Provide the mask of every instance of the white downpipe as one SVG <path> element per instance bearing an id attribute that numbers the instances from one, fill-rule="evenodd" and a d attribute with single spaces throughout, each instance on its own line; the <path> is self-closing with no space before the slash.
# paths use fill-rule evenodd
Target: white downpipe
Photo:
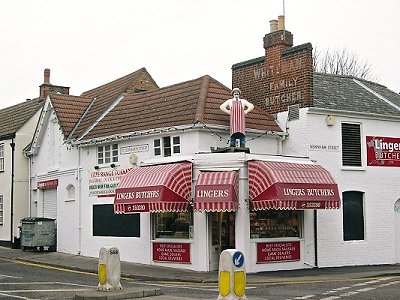
<path id="1" fill-rule="evenodd" d="M 81 190 L 82 186 L 81 182 L 82 178 L 81 173 L 81 147 L 78 146 L 78 166 L 77 170 L 78 188 L 78 196 L 79 200 L 78 209 L 78 251 L 79 256 L 81 254 L 82 244 L 82 196 L 82 192 Z"/>

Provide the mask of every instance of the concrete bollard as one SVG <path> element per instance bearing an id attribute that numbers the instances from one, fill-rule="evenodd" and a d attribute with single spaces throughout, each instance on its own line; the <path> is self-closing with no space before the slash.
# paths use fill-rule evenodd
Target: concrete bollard
<path id="1" fill-rule="evenodd" d="M 99 282 L 98 285 L 97 290 L 106 291 L 122 289 L 120 282 L 121 273 L 120 256 L 118 248 L 111 246 L 107 246 L 101 248 L 99 252 L 98 277 Z"/>
<path id="2" fill-rule="evenodd" d="M 243 300 L 248 298 L 245 295 L 246 276 L 244 260 L 244 256 L 242 252 L 235 249 L 229 249 L 224 251 L 220 254 L 219 269 L 219 293 L 218 300 L 235 300 L 239 299 Z"/>

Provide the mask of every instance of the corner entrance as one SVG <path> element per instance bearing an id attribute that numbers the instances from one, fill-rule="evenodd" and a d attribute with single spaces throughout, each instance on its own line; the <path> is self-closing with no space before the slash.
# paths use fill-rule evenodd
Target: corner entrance
<path id="1" fill-rule="evenodd" d="M 223 250 L 235 248 L 235 212 L 212 212 L 208 213 L 209 235 L 209 258 L 210 256 L 209 265 L 209 270 L 211 271 L 218 270 L 219 266 L 219 260 L 220 254 Z"/>

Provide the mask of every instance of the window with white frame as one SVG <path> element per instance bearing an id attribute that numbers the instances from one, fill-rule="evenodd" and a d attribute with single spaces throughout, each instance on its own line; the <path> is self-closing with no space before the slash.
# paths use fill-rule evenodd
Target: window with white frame
<path id="1" fill-rule="evenodd" d="M 4 208 L 3 195 L 0 195 L 0 225 L 3 225 L 4 212 Z"/>
<path id="2" fill-rule="evenodd" d="M 166 157 L 171 156 L 171 155 L 180 153 L 181 146 L 180 141 L 180 137 L 178 136 L 167 136 L 157 139 L 155 139 L 153 144 L 154 148 L 154 155 L 157 156 L 162 156 Z"/>
<path id="3" fill-rule="evenodd" d="M 118 144 L 110 144 L 108 145 L 98 146 L 97 149 L 97 163 L 101 165 L 102 164 L 113 163 L 118 162 Z"/>
<path id="4" fill-rule="evenodd" d="M 0 172 L 3 172 L 4 170 L 4 144 L 0 144 Z"/>

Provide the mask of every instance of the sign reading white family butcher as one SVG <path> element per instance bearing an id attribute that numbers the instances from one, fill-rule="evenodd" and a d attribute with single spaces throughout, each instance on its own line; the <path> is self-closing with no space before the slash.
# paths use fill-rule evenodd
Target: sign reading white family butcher
<path id="1" fill-rule="evenodd" d="M 114 196 L 116 189 L 121 179 L 127 172 L 131 170 L 131 168 L 122 169 L 105 171 L 95 171 L 90 173 L 89 184 L 89 196 L 106 197 L 110 197 Z"/>

